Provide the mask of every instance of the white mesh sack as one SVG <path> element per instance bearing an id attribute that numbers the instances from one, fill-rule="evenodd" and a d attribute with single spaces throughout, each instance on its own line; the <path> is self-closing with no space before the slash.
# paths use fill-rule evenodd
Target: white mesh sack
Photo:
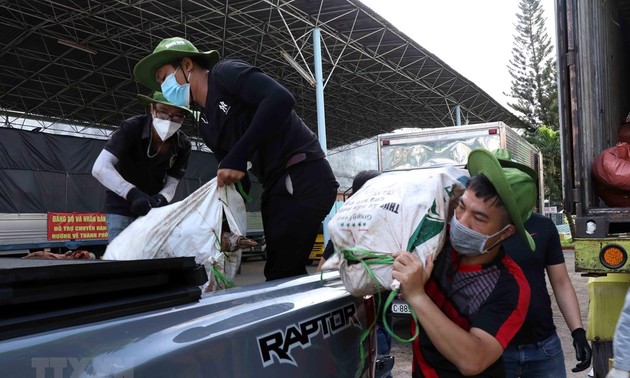
<path id="1" fill-rule="evenodd" d="M 342 280 L 346 288 L 352 295 L 361 296 L 376 293 L 382 288 L 389 290 L 398 289 L 399 283 L 392 279 L 391 254 L 400 251 L 409 251 L 417 255 L 424 262 L 429 254 L 437 255 L 443 246 L 450 201 L 455 202 L 463 192 L 469 176 L 466 170 L 452 166 L 446 167 L 387 172 L 369 180 L 358 192 L 352 195 L 330 221 L 328 227 L 335 250 L 333 256 L 324 263 L 323 269 L 339 269 Z"/>
<path id="2" fill-rule="evenodd" d="M 239 235 L 246 235 L 246 210 L 244 200 L 233 185 L 217 188 L 216 177 L 181 201 L 159 208 L 152 209 L 147 215 L 137 219 L 122 232 L 109 244 L 103 257 L 107 260 L 126 260 L 194 256 L 197 263 L 204 265 L 208 274 L 210 290 L 225 287 L 225 278 L 232 280 L 240 264 L 240 251 L 230 252 L 221 251 L 221 228 L 224 213 L 232 233 Z"/>

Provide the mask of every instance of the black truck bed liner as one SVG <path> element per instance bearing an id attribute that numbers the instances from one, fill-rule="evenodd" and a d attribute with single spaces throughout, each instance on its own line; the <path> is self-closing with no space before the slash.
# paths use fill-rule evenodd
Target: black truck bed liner
<path id="1" fill-rule="evenodd" d="M 201 295 L 200 287 L 207 279 L 205 270 L 190 257 L 163 259 L 124 261 L 78 260 L 42 260 L 11 258 L 0 258 L 0 340 L 66 326 L 105 319 L 197 301 Z"/>

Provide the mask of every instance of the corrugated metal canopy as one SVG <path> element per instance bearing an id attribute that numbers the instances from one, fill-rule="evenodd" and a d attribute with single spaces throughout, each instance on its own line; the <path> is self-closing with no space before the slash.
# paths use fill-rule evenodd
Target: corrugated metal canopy
<path id="1" fill-rule="evenodd" d="M 149 94 L 150 90 L 135 82 L 132 73 L 134 65 L 166 37 L 181 36 L 190 40 L 201 50 L 217 49 L 223 57 L 243 59 L 256 65 L 287 87 L 297 99 L 296 111 L 312 129 L 316 130 L 316 109 L 314 88 L 280 54 L 284 50 L 307 70 L 312 72 L 312 29 L 317 26 L 321 28 L 325 80 L 329 78 L 325 88 L 327 138 L 330 149 L 402 127 L 439 127 L 453 125 L 455 104 L 460 104 L 463 116 L 470 123 L 502 121 L 515 126 L 516 118 L 485 92 L 406 36 L 361 2 L 348 0 L 294 0 L 187 1 L 153 0 L 105 1 L 5 0 L 0 5 L 0 113 L 24 112 L 34 116 L 52 117 L 62 122 L 93 126 L 111 131 L 125 118 L 143 112 L 136 100 L 137 93 Z M 191 124 L 187 125 L 187 134 L 197 135 Z"/>

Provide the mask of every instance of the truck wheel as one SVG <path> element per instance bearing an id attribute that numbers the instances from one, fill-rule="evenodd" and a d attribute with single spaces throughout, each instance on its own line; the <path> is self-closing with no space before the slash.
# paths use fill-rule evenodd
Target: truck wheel
<path id="1" fill-rule="evenodd" d="M 609 359 L 613 357 L 612 341 L 592 341 L 592 365 L 594 373 L 594 378 L 605 378 L 609 370 L 608 366 L 609 362 Z"/>

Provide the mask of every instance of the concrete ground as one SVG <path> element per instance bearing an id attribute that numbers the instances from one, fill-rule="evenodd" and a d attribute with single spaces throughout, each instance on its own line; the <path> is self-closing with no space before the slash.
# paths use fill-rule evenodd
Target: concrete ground
<path id="1" fill-rule="evenodd" d="M 576 365 L 575 354 L 572 344 L 572 339 L 570 333 L 558 308 L 550 286 L 548 291 L 552 297 L 552 302 L 554 317 L 554 321 L 558 329 L 558 333 L 562 342 L 568 378 L 586 378 L 589 369 L 579 373 L 572 373 L 571 369 Z M 588 278 L 582 277 L 574 271 L 574 250 L 566 250 L 564 254 L 569 275 L 572 281 L 577 294 L 582 315 L 583 323 L 586 324 L 586 320 L 588 307 Z M 409 377 L 411 373 L 411 364 L 412 354 L 410 344 L 404 344 L 394 340 L 392 347 L 392 353 L 395 357 L 395 366 L 393 372 L 393 378 Z M 253 258 L 243 262 L 241 269 L 241 273 L 235 277 L 235 283 L 239 286 L 250 284 L 264 282 L 264 276 L 263 275 L 264 261 L 259 258 Z M 409 338 L 409 322 L 402 319 L 394 320 L 394 330 L 398 335 Z M 307 267 L 308 272 L 312 274 L 315 273 L 315 265 Z"/>
<path id="2" fill-rule="evenodd" d="M 237 286 L 242 286 L 246 285 L 251 284 L 261 283 L 265 281 L 264 273 L 264 269 L 265 261 L 258 257 L 249 258 L 242 262 L 241 267 L 241 273 L 236 275 L 234 281 Z M 314 274 L 317 266 L 313 264 L 306 267 L 309 274 Z"/>
<path id="3" fill-rule="evenodd" d="M 575 367 L 577 362 L 575 358 L 575 351 L 572 345 L 572 338 L 560 311 L 559 311 L 552 291 L 548 283 L 548 289 L 552 297 L 552 301 L 554 320 L 560 337 L 562 342 L 565 359 L 565 365 L 567 369 L 567 377 L 575 378 L 580 377 L 586 377 L 589 369 L 586 371 L 578 373 L 572 373 L 571 368 Z M 575 263 L 574 254 L 574 250 L 568 250 L 564 253 L 568 271 L 578 298 L 584 326 L 586 329 L 586 322 L 589 302 L 588 287 L 588 278 L 582 276 L 574 271 Z"/>

